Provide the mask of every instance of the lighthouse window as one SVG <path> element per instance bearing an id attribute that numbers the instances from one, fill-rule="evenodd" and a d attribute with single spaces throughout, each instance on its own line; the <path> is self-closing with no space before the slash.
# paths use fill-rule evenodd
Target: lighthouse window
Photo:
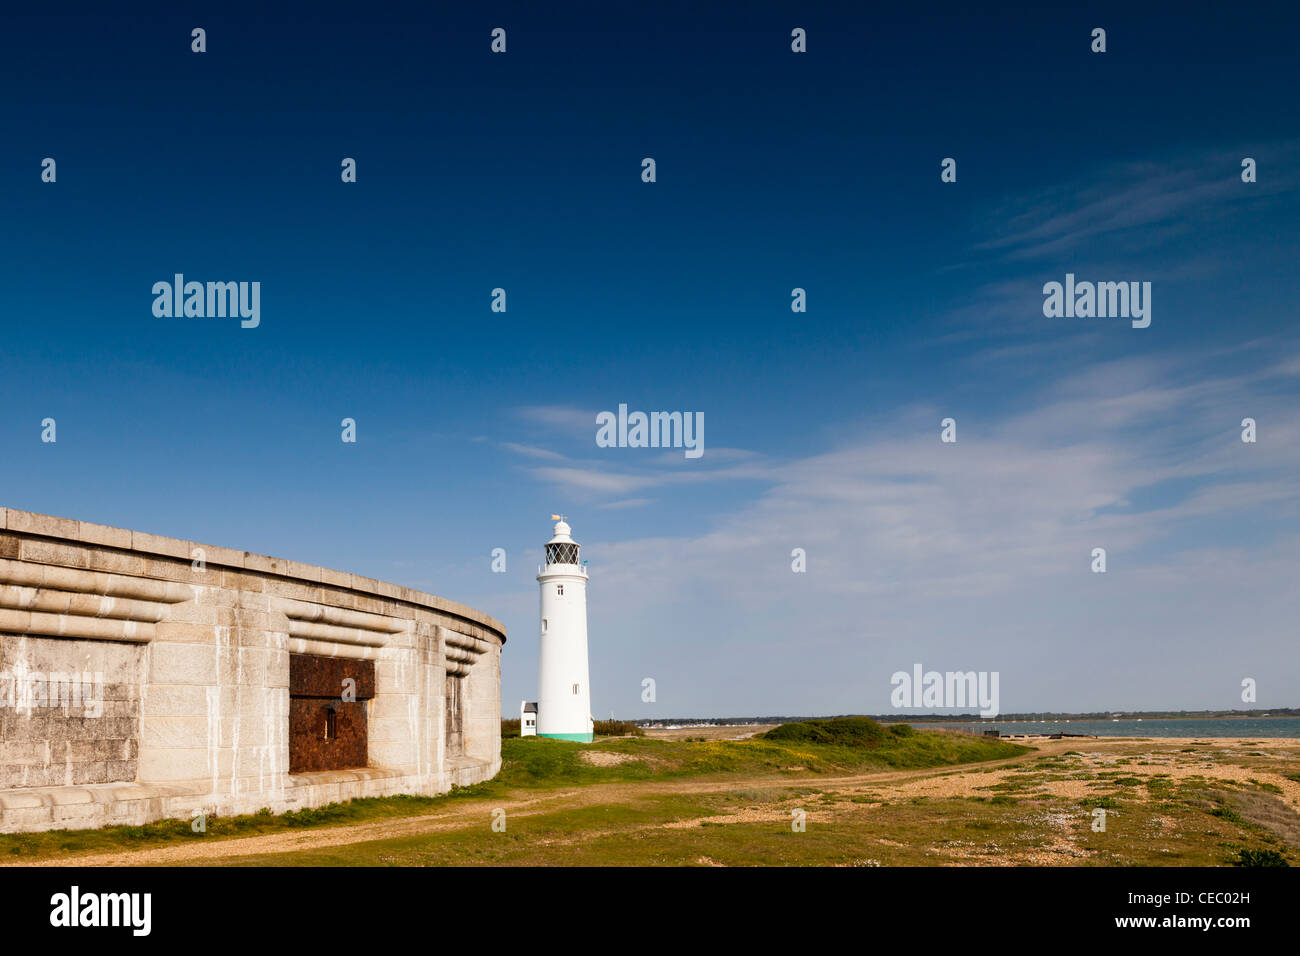
<path id="1" fill-rule="evenodd" d="M 564 586 L 561 584 L 557 584 L 556 588 L 556 592 L 558 596 L 563 596 L 564 592 Z"/>
<path id="2" fill-rule="evenodd" d="M 573 694 L 578 696 L 579 692 L 579 684 L 572 684 L 573 690 Z"/>
<path id="3" fill-rule="evenodd" d="M 542 632 L 546 634 L 547 628 L 547 619 L 543 618 L 542 621 Z"/>
<path id="4" fill-rule="evenodd" d="M 579 546 L 575 543 L 555 543 L 545 545 L 546 564 L 579 564 Z"/>

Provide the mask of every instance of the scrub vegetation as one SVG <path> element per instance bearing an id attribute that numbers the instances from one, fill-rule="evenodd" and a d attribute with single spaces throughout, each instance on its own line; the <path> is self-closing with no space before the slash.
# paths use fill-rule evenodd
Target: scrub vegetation
<path id="1" fill-rule="evenodd" d="M 206 834 L 194 834 L 187 820 L 143 826 L 0 836 L 0 858 L 20 863 L 235 865 L 859 865 L 1280 866 L 1300 864 L 1300 741 L 1035 740 L 1031 747 L 991 738 L 882 725 L 861 717 L 785 724 L 746 739 L 623 737 L 585 744 L 528 737 L 503 740 L 503 771 L 493 780 L 438 796 L 366 799 L 278 816 L 267 813 L 209 821 Z"/>

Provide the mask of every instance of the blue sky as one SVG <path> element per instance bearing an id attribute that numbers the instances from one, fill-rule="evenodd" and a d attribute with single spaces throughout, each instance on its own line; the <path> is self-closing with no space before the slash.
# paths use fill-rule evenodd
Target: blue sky
<path id="1" fill-rule="evenodd" d="M 776 3 L 713 11 L 678 3 L 612 12 L 607 5 L 497 5 L 471 12 L 313 5 L 311 16 L 246 6 L 163 5 L 134 17 L 98 12 L 75 18 L 5 15 L 0 50 L 8 69 L 0 166 L 5 303 L 0 373 L 0 504 L 320 563 L 425 589 L 487 610 L 508 626 L 502 706 L 535 696 L 537 592 L 533 576 L 554 510 L 566 513 L 591 562 L 592 704 L 598 716 L 885 712 L 895 669 L 999 670 L 1004 710 L 1238 707 L 1241 678 L 1259 679 L 1261 706 L 1296 705 L 1300 334 L 1296 12 L 1284 7 L 1173 15 L 1126 10 L 891 13 Z M 594 414 L 618 408 L 703 411 L 707 452 L 698 462 L 658 450 L 596 448 Z M 1152 324 L 1043 317 L 1041 286 L 1065 276 L 1153 283 Z M 154 317 L 150 287 L 179 271 L 191 279 L 261 281 L 262 323 Z M 958 444 L 939 444 L 939 420 L 958 420 Z M 809 30 L 808 54 L 789 52 L 792 27 Z M 505 56 L 487 52 L 494 26 L 509 31 Z M 1095 546 L 1108 548 L 1107 575 L 1087 571 Z M 1259 421 L 1259 443 L 1240 443 L 1240 419 Z M 1107 28 L 1108 52 L 1088 52 L 1092 27 Z M 189 52 L 193 26 L 208 30 L 208 53 Z M 357 158 L 358 182 L 340 183 L 341 158 Z M 358 444 L 339 442 L 342 418 L 358 421 Z M 958 182 L 940 183 L 940 159 L 957 159 Z M 793 547 L 808 549 L 808 573 L 790 572 Z M 507 549 L 508 573 L 490 573 L 492 548 Z M 58 420 L 58 444 L 40 443 L 44 417 Z M 641 678 L 656 678 L 658 703 L 640 702 Z M 808 313 L 789 311 L 794 286 L 808 290 Z M 1258 183 L 1240 182 L 1243 156 L 1257 159 Z M 39 181 L 44 156 L 57 159 L 58 182 Z M 494 287 L 507 289 L 508 312 L 489 311 Z M 645 156 L 657 159 L 658 182 L 640 182 Z"/>

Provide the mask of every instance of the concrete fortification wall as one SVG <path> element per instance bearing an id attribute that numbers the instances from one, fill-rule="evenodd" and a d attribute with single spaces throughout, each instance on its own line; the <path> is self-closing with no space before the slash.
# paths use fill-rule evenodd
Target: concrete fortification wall
<path id="1" fill-rule="evenodd" d="M 142 823 L 166 817 L 292 810 L 360 796 L 437 793 L 492 777 L 500 768 L 500 657 L 505 628 L 492 617 L 449 600 L 368 578 L 240 551 L 0 508 L 0 832 Z M 290 773 L 292 745 L 296 765 L 322 766 L 335 759 L 347 768 Z M 319 686 L 325 679 L 343 684 L 334 703 Z M 304 691 L 291 697 L 291 668 Z"/>

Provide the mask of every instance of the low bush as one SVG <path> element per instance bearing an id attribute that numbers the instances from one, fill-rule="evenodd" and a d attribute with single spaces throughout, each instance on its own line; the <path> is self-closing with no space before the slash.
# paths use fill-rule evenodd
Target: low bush
<path id="1" fill-rule="evenodd" d="M 625 736 L 645 736 L 645 731 L 630 721 L 602 720 L 594 722 L 594 735 L 598 737 Z"/>
<path id="2" fill-rule="evenodd" d="M 1240 851 L 1238 859 L 1233 862 L 1233 866 L 1244 867 L 1289 867 L 1290 865 L 1282 855 L 1276 851 L 1271 849 L 1255 850 L 1244 849 Z"/>
<path id="3" fill-rule="evenodd" d="M 764 739 L 776 741 L 813 743 L 855 747 L 877 747 L 885 737 L 886 731 L 882 725 L 866 717 L 840 717 L 827 719 L 814 719 L 781 725 L 765 733 Z"/>

